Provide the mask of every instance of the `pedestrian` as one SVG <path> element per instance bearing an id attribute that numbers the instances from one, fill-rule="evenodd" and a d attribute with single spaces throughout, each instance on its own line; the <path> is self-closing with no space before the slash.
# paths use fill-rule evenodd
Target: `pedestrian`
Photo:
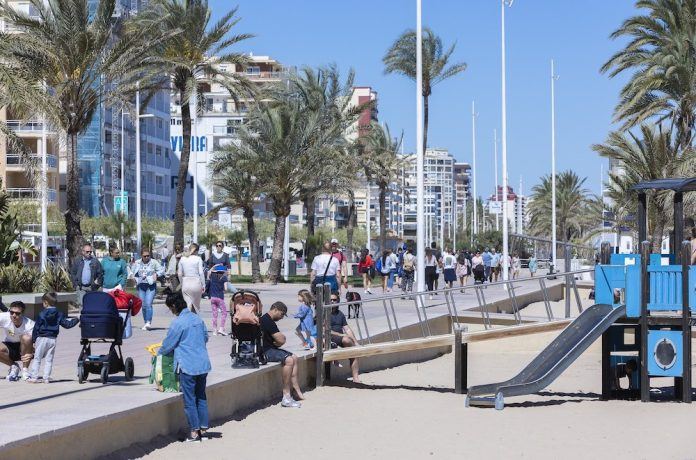
<path id="1" fill-rule="evenodd" d="M 78 324 L 79 318 L 69 318 L 56 308 L 57 302 L 57 296 L 55 292 L 47 292 L 42 297 L 43 309 L 40 313 L 34 326 L 32 334 L 32 340 L 35 349 L 33 362 L 31 368 L 31 375 L 27 381 L 31 383 L 37 383 L 41 381 L 46 384 L 51 382 L 51 375 L 56 346 L 56 341 L 61 326 L 67 329 L 71 328 Z M 43 372 L 43 378 L 39 381 L 38 374 L 42 360 L 44 361 Z"/>
<path id="2" fill-rule="evenodd" d="M 361 252 L 361 254 L 358 265 L 358 272 L 362 275 L 363 281 L 364 293 L 368 294 L 372 294 L 371 289 L 371 275 L 370 273 L 373 266 L 373 262 L 372 258 L 369 253 L 368 249 L 364 248 Z"/>
<path id="3" fill-rule="evenodd" d="M 511 262 L 512 275 L 512 279 L 515 279 L 519 277 L 519 275 L 521 267 L 521 262 L 517 252 L 515 252 L 512 257 Z"/>
<path id="4" fill-rule="evenodd" d="M 138 295 L 142 302 L 142 307 L 144 324 L 141 330 L 150 331 L 153 317 L 153 303 L 156 292 L 156 283 L 158 278 L 164 274 L 164 269 L 157 260 L 152 258 L 149 249 L 143 249 L 141 252 L 141 258 L 136 261 L 132 270 L 132 274 L 135 279 Z"/>
<path id="5" fill-rule="evenodd" d="M 198 255 L 199 247 L 197 243 L 190 243 L 188 254 L 181 257 L 178 269 L 178 275 L 181 282 L 181 291 L 183 296 L 192 312 L 197 314 L 200 309 L 200 301 L 205 288 L 205 280 L 203 268 L 203 262 L 200 256 Z"/>
<path id="6" fill-rule="evenodd" d="M 486 281 L 491 282 L 492 280 L 492 269 L 491 265 L 492 259 L 492 255 L 490 252 L 488 247 L 486 247 L 481 255 L 483 261 L 484 269 L 484 277 Z"/>
<path id="7" fill-rule="evenodd" d="M 460 288 L 467 286 L 468 278 L 471 273 L 471 262 L 467 256 L 466 250 L 462 249 L 457 256 L 456 269 L 456 274 L 459 280 L 460 284 Z M 460 292 L 464 292 L 463 288 Z"/>
<path id="8" fill-rule="evenodd" d="M 87 243 L 82 246 L 82 254 L 74 259 L 71 271 L 71 279 L 76 290 L 77 296 L 77 302 L 81 307 L 84 293 L 99 290 L 103 282 L 103 270 L 101 265 L 94 255 L 92 244 Z"/>
<path id="9" fill-rule="evenodd" d="M 304 349 L 306 350 L 315 349 L 316 343 L 313 337 L 313 332 L 316 331 L 316 327 L 314 323 L 314 315 L 312 308 L 314 305 L 314 297 L 311 292 L 305 289 L 301 289 L 298 293 L 298 301 L 300 304 L 298 311 L 293 317 L 300 321 L 295 331 L 296 335 L 302 340 Z"/>
<path id="10" fill-rule="evenodd" d="M 453 282 L 457 280 L 456 271 L 456 260 L 455 256 L 451 253 L 449 248 L 447 247 L 443 253 L 442 259 L 442 263 L 444 278 L 445 283 L 446 287 L 451 289 L 453 286 Z"/>
<path id="11" fill-rule="evenodd" d="M 338 259 L 340 270 L 340 275 L 336 275 L 336 282 L 339 292 L 342 284 L 347 290 L 348 286 L 348 280 L 347 259 L 343 252 L 339 248 L 339 241 L 335 238 L 330 240 L 331 246 L 331 252 L 334 258 Z"/>
<path id="12" fill-rule="evenodd" d="M 338 286 L 337 279 L 340 278 L 340 264 L 338 260 L 331 251 L 331 244 L 327 241 L 325 241 L 322 246 L 322 253 L 314 257 L 311 267 L 311 286 L 327 283 L 331 284 L 331 291 L 335 291 L 338 290 Z"/>
<path id="13" fill-rule="evenodd" d="M 391 292 L 391 286 L 393 286 L 392 273 L 392 268 L 394 265 L 393 259 L 391 257 L 391 250 L 388 249 L 383 251 L 381 258 L 378 260 L 378 264 L 377 268 L 382 278 L 382 285 L 383 293 Z"/>
<path id="14" fill-rule="evenodd" d="M 532 254 L 529 259 L 528 266 L 530 273 L 531 277 L 534 277 L 538 267 L 537 259 L 535 254 Z"/>
<path id="15" fill-rule="evenodd" d="M 404 294 L 411 294 L 413 290 L 413 284 L 415 276 L 416 261 L 416 257 L 412 253 L 411 248 L 406 248 L 402 258 L 402 265 L 401 288 Z"/>
<path id="16" fill-rule="evenodd" d="M 224 300 L 225 286 L 228 280 L 227 274 L 227 270 L 223 264 L 219 264 L 211 267 L 208 273 L 209 283 L 209 289 L 212 314 L 212 323 L 213 335 L 227 336 L 228 335 L 225 331 L 225 324 L 227 316 L 227 311 Z"/>
<path id="17" fill-rule="evenodd" d="M 158 355 L 169 355 L 173 353 L 173 359 L 174 367 L 179 375 L 179 381 L 184 403 L 184 411 L 189 427 L 189 432 L 186 438 L 186 442 L 200 442 L 205 436 L 208 429 L 208 408 L 206 390 L 207 374 L 212 370 L 206 346 L 208 339 L 207 329 L 202 319 L 187 308 L 188 303 L 179 292 L 167 295 L 166 304 L 170 310 L 176 317 L 172 322 L 159 350 Z"/>
<path id="18" fill-rule="evenodd" d="M 121 256 L 121 250 L 116 246 L 112 244 L 109 248 L 109 255 L 104 257 L 101 262 L 101 264 L 103 271 L 103 292 L 109 292 L 116 289 L 123 290 L 126 286 L 128 275 L 128 268 L 126 263 Z"/>
<path id="19" fill-rule="evenodd" d="M 439 283 L 439 278 L 442 271 L 442 253 L 437 247 L 436 243 L 432 241 L 431 245 L 431 249 L 436 261 L 436 271 L 435 275 L 433 279 L 434 292 L 436 295 Z"/>
<path id="20" fill-rule="evenodd" d="M 491 255 L 491 260 L 490 264 L 491 268 L 490 282 L 497 282 L 501 271 L 501 266 L 503 262 L 502 259 L 501 254 L 497 252 L 493 247 Z"/>
<path id="21" fill-rule="evenodd" d="M 178 276 L 178 266 L 181 258 L 183 254 L 183 247 L 181 243 L 176 243 L 174 247 L 174 253 L 169 259 L 167 264 L 166 277 L 169 283 L 171 291 L 174 292 L 180 290 L 180 280 Z"/>
<path id="22" fill-rule="evenodd" d="M 425 253 L 424 267 L 425 271 L 425 281 L 427 286 L 427 290 L 430 294 L 429 298 L 432 300 L 434 292 L 434 283 L 437 276 L 437 266 L 438 264 L 437 259 L 431 248 L 426 248 Z"/>

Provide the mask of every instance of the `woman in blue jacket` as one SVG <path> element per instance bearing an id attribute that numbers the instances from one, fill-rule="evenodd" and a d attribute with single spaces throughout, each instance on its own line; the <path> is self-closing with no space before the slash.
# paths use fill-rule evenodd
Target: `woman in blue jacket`
<path id="1" fill-rule="evenodd" d="M 207 329 L 202 319 L 190 311 L 181 293 L 175 293 L 167 296 L 166 303 L 172 313 L 177 316 L 171 323 L 167 334 L 157 354 L 168 355 L 172 353 L 175 370 L 179 375 L 179 380 L 184 402 L 184 410 L 189 426 L 190 432 L 186 439 L 187 442 L 200 442 L 208 428 L 208 410 L 207 397 L 205 392 L 207 375 L 211 369 L 211 365 L 206 347 L 208 338 Z"/>

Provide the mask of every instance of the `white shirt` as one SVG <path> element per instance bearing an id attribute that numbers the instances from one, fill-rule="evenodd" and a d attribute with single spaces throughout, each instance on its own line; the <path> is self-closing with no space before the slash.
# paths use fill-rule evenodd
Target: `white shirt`
<path id="1" fill-rule="evenodd" d="M 446 269 L 454 269 L 456 264 L 456 259 L 453 255 L 446 252 L 445 252 L 442 257 L 443 263 L 443 268 Z"/>
<path id="2" fill-rule="evenodd" d="M 15 343 L 20 342 L 21 335 L 27 334 L 31 336 L 35 322 L 27 317 L 22 317 L 22 324 L 17 328 L 11 320 L 11 316 L 9 312 L 2 312 L 0 315 L 0 329 L 5 330 L 5 337 L 4 341 Z"/>
<path id="3" fill-rule="evenodd" d="M 187 277 L 199 277 L 201 284 L 201 286 L 205 286 L 205 280 L 204 276 L 202 260 L 199 256 L 195 255 L 191 255 L 187 256 L 182 256 L 179 262 L 178 269 L 178 274 L 180 278 Z"/>
<path id="4" fill-rule="evenodd" d="M 315 276 L 324 276 L 325 271 L 327 277 L 332 276 L 336 276 L 337 271 L 341 268 L 337 258 L 329 254 L 322 253 L 314 258 L 312 262 L 311 269 L 315 274 Z M 327 271 L 327 263 L 329 265 Z"/>

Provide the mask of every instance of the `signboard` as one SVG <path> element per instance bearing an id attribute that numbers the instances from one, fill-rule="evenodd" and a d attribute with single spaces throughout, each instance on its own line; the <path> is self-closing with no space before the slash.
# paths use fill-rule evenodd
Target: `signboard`
<path id="1" fill-rule="evenodd" d="M 490 201 L 488 205 L 489 209 L 489 214 L 492 214 L 497 215 L 502 213 L 502 207 L 503 203 L 500 201 Z"/>
<path id="2" fill-rule="evenodd" d="M 191 136 L 191 144 L 190 149 L 192 153 L 200 152 L 204 152 L 208 150 L 208 144 L 206 136 Z M 183 146 L 183 136 L 170 136 L 170 140 L 171 148 L 173 152 L 180 152 Z"/>
<path id="3" fill-rule="evenodd" d="M 121 202 L 121 194 L 119 191 L 114 197 L 114 202 L 113 211 L 115 214 L 118 213 L 128 214 L 128 192 L 124 190 L 123 195 L 123 205 Z"/>

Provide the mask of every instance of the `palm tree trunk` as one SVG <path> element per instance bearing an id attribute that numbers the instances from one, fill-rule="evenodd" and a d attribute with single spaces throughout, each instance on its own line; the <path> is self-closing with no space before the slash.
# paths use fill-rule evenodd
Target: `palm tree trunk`
<path id="1" fill-rule="evenodd" d="M 250 252 L 252 272 L 252 282 L 256 283 L 261 281 L 260 263 L 259 262 L 258 252 L 259 246 L 258 241 L 258 237 L 255 226 L 253 207 L 248 209 L 244 209 L 244 216 L 247 222 L 247 228 L 250 247 Z"/>
<path id="2" fill-rule="evenodd" d="M 69 257 L 70 266 L 74 258 L 80 255 L 80 247 L 82 243 L 82 234 L 80 224 L 79 177 L 79 167 L 76 156 L 77 142 L 77 134 L 68 134 L 67 140 L 68 142 L 68 172 L 66 192 L 67 194 L 66 200 L 67 208 L 65 215 L 67 246 Z"/>
<path id="3" fill-rule="evenodd" d="M 351 190 L 348 191 L 349 203 L 347 220 L 346 233 L 347 240 L 346 245 L 346 256 L 348 261 L 353 263 L 353 242 L 355 223 L 356 217 L 354 196 L 354 192 Z"/>
<path id="4" fill-rule="evenodd" d="M 661 251 L 662 238 L 666 224 L 666 220 L 661 216 L 665 215 L 665 209 L 656 209 L 656 217 L 651 238 L 651 242 L 652 252 L 659 254 Z"/>
<path id="5" fill-rule="evenodd" d="M 427 147 L 428 123 L 429 125 L 429 98 L 425 95 L 423 99 L 424 100 L 423 121 L 423 153 L 425 154 Z"/>
<path id="6" fill-rule="evenodd" d="M 280 212 L 275 211 L 275 222 L 271 260 L 268 271 L 268 275 L 269 281 L 273 282 L 274 284 L 278 282 L 280 277 L 280 270 L 282 265 L 284 249 L 284 242 L 285 222 L 290 210 L 290 205 L 282 206 Z"/>
<path id="7" fill-rule="evenodd" d="M 184 244 L 184 196 L 186 185 L 190 155 L 191 137 L 191 120 L 190 107 L 187 101 L 182 101 L 181 105 L 182 121 L 182 134 L 183 139 L 177 180 L 175 209 L 174 218 L 174 243 Z M 182 95 L 184 93 L 184 89 L 178 89 Z"/>
<path id="8" fill-rule="evenodd" d="M 316 197 L 312 194 L 307 194 L 303 200 L 306 211 L 306 217 L 307 235 L 306 240 L 307 242 L 305 254 L 306 260 L 312 260 L 317 253 L 319 252 L 314 240 L 315 230 L 316 202 Z"/>
<path id="9" fill-rule="evenodd" d="M 379 184 L 379 205 L 380 209 L 379 212 L 380 232 L 379 236 L 380 246 L 380 251 L 384 251 L 386 248 L 386 211 L 385 207 L 386 203 L 386 192 L 387 184 Z"/>

